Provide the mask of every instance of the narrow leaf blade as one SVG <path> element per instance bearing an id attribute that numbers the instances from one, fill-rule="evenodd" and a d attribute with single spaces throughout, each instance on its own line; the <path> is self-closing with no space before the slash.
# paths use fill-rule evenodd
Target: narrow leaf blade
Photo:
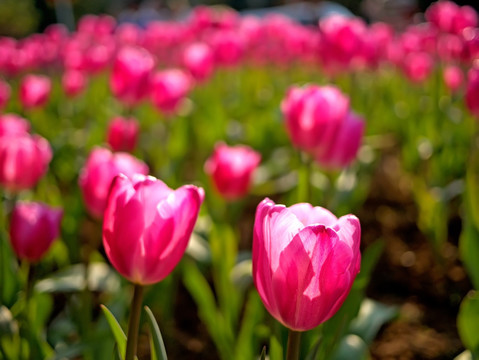
<path id="1" fill-rule="evenodd" d="M 153 314 L 149 307 L 145 305 L 144 309 L 147 314 L 147 321 L 150 328 L 153 346 L 152 352 L 152 360 L 167 360 L 166 350 L 164 344 L 163 339 L 159 327 Z"/>
<path id="2" fill-rule="evenodd" d="M 122 359 L 124 359 L 126 351 L 126 344 L 127 338 L 120 325 L 114 316 L 106 306 L 101 305 L 102 310 L 107 320 L 116 342 L 118 346 L 118 349 Z"/>

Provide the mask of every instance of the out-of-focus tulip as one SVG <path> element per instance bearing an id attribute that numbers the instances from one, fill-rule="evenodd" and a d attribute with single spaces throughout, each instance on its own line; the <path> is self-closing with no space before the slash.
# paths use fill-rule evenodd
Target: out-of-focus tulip
<path id="1" fill-rule="evenodd" d="M 468 73 L 465 98 L 465 102 L 468 109 L 475 117 L 479 118 L 479 69 L 472 67 L 468 72 Z"/>
<path id="2" fill-rule="evenodd" d="M 204 195 L 203 189 L 190 185 L 186 185 L 175 190 L 171 189 L 161 181 L 154 178 L 137 175 L 131 180 L 120 174 L 115 179 L 112 185 L 104 218 L 103 227 L 103 242 L 106 253 L 110 261 L 120 274 L 133 283 L 143 285 L 153 284 L 162 280 L 173 270 L 183 255 L 194 227 Z"/>
<path id="3" fill-rule="evenodd" d="M 460 89 L 464 82 L 464 73 L 462 69 L 458 66 L 454 65 L 449 65 L 444 69 L 443 74 L 444 83 L 451 92 L 455 92 L 459 89 Z"/>
<path id="4" fill-rule="evenodd" d="M 205 172 L 211 176 L 214 185 L 218 192 L 226 199 L 233 200 L 244 196 L 249 190 L 254 170 L 257 168 L 261 160 L 261 155 L 257 152 L 247 146 L 241 145 L 230 147 L 220 142 L 215 148 L 214 152 L 205 164 Z"/>
<path id="5" fill-rule="evenodd" d="M 27 260 L 30 262 L 36 262 L 40 260 L 49 249 L 55 239 L 59 236 L 61 220 L 63 215 L 63 210 L 53 208 L 41 203 L 29 202 L 18 202 L 15 206 L 12 212 L 10 222 L 10 239 L 12 247 L 18 258 Z"/>
<path id="6" fill-rule="evenodd" d="M 253 279 L 260 296 L 266 308 L 277 320 L 290 329 L 297 331 L 310 330 L 332 317 L 341 306 L 349 292 L 355 278 L 359 271 L 361 257 L 359 248 L 361 231 L 359 220 L 353 215 L 347 215 L 338 219 L 326 209 L 305 203 L 296 204 L 288 208 L 283 205 L 277 205 L 267 197 L 257 206 L 253 238 Z"/>
<path id="7" fill-rule="evenodd" d="M 147 175 L 149 170 L 146 164 L 129 154 L 120 152 L 114 153 L 107 149 L 103 148 L 95 148 L 90 154 L 79 178 L 79 185 L 82 192 L 84 202 L 89 212 L 94 216 L 98 218 L 102 217 L 106 207 L 108 194 L 112 181 L 116 175 L 122 173 L 128 177 L 133 177 L 134 174 L 138 174 Z"/>
<path id="8" fill-rule="evenodd" d="M 24 135 L 28 134 L 29 130 L 30 130 L 30 126 L 29 122 L 25 119 L 17 115 L 12 113 L 0 115 L 0 137 L 5 135 L 10 136 Z"/>
<path id="9" fill-rule="evenodd" d="M 185 71 L 178 69 L 168 69 L 156 73 L 153 77 L 151 85 L 151 98 L 154 105 L 161 111 L 168 113 L 174 112 L 178 107 L 180 103 L 186 96 L 191 89 L 192 83 L 190 76 Z"/>
<path id="10" fill-rule="evenodd" d="M 133 151 L 136 146 L 138 137 L 139 129 L 139 123 L 135 118 L 131 118 L 115 117 L 110 122 L 108 129 L 107 137 L 107 141 L 113 151 L 125 151 L 129 152 Z"/>
<path id="11" fill-rule="evenodd" d="M 152 56 L 147 50 L 137 47 L 128 46 L 121 49 L 117 55 L 113 65 L 113 68 L 110 80 L 110 86 L 114 95 L 121 101 L 125 102 L 128 106 L 133 106 L 143 99 L 148 93 L 151 73 L 154 67 L 154 60 Z"/>
<path id="12" fill-rule="evenodd" d="M 27 189 L 32 188 L 46 172 L 50 161 L 52 157 L 52 152 L 49 144 L 47 140 L 37 135 L 21 134 L 16 136 L 2 136 L 0 143 L 0 185 L 10 191 L 15 192 Z M 15 131 L 19 131 L 18 127 Z"/>
<path id="13" fill-rule="evenodd" d="M 309 152 L 329 141 L 335 134 L 339 125 L 349 112 L 349 98 L 345 95 L 337 88 L 333 86 L 318 86 L 312 85 L 304 87 L 291 87 L 281 105 L 281 109 L 285 118 L 287 130 L 293 144 L 300 149 Z"/>
<path id="14" fill-rule="evenodd" d="M 25 108 L 29 108 L 42 107 L 48 100 L 51 90 L 51 80 L 46 76 L 41 75 L 27 74 L 22 80 L 20 86 L 20 99 L 22 104 Z"/>
<path id="15" fill-rule="evenodd" d="M 434 64 L 432 57 L 428 53 L 422 52 L 408 54 L 403 60 L 403 69 L 405 74 L 411 81 L 415 83 L 419 83 L 427 79 L 433 70 Z"/>
<path id="16" fill-rule="evenodd" d="M 74 97 L 78 95 L 85 89 L 87 82 L 86 77 L 83 72 L 76 70 L 66 70 L 62 77 L 62 85 L 66 95 L 69 97 Z"/>
<path id="17" fill-rule="evenodd" d="M 220 30 L 212 33 L 208 38 L 208 42 L 213 50 L 216 64 L 220 66 L 230 67 L 238 65 L 242 58 L 245 50 L 245 40 L 236 31 L 230 30 Z"/>
<path id="18" fill-rule="evenodd" d="M 183 63 L 186 68 L 196 80 L 201 81 L 208 79 L 211 75 L 213 71 L 214 61 L 214 57 L 212 51 L 209 46 L 204 43 L 192 43 L 184 50 L 183 57 Z"/>
<path id="19" fill-rule="evenodd" d="M 331 139 L 322 146 L 318 147 L 317 151 L 315 155 L 315 159 L 322 167 L 339 169 L 347 166 L 355 159 L 363 137 L 365 123 L 362 117 L 352 112 L 350 112 L 341 123 L 338 127 L 337 131 Z"/>
<path id="20" fill-rule="evenodd" d="M 473 28 L 478 26 L 478 16 L 475 10 L 469 6 L 460 6 L 451 1 L 438 1 L 429 6 L 425 14 L 426 19 L 440 30 L 444 32 L 459 34 L 465 29 L 469 27 Z"/>
<path id="21" fill-rule="evenodd" d="M 0 80 L 0 110 L 1 110 L 5 107 L 8 102 L 10 98 L 11 93 L 11 89 L 9 85 L 9 84 L 4 81 Z"/>

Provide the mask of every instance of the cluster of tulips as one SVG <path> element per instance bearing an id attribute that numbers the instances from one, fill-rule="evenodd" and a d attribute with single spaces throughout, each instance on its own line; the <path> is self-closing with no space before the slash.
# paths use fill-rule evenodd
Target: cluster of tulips
<path id="1" fill-rule="evenodd" d="M 0 263 L 0 358 L 10 359 L 79 357 L 135 359 L 143 299 L 165 317 L 168 310 L 143 292 L 159 289 L 174 301 L 179 275 L 168 281 L 170 273 L 182 273 L 184 285 L 198 306 L 198 311 L 222 359 L 245 359 L 260 356 L 261 345 L 267 344 L 261 357 L 280 358 L 295 359 L 341 358 L 337 350 L 352 347 L 350 327 L 358 313 L 378 251 L 367 248 L 361 261 L 359 218 L 349 214 L 364 202 L 373 170 L 373 146 L 364 140 L 365 132 L 375 136 L 393 130 L 404 148 L 405 168 L 430 160 L 435 150 L 448 155 L 444 134 L 438 134 L 437 120 L 426 120 L 420 131 L 411 124 L 422 113 L 394 98 L 382 106 L 392 113 L 379 113 L 379 94 L 365 94 L 364 82 L 381 89 L 385 82 L 393 98 L 397 89 L 412 89 L 413 97 L 436 96 L 433 108 L 442 104 L 452 111 L 466 107 L 472 116 L 479 116 L 479 41 L 478 14 L 471 8 L 442 0 L 430 6 L 425 15 L 427 21 L 396 34 L 386 23 L 368 25 L 361 19 L 331 15 L 312 28 L 275 14 L 265 18 L 243 17 L 231 10 L 197 7 L 186 22 L 152 22 L 143 29 L 133 24 L 117 24 L 112 17 L 88 15 L 80 19 L 77 30 L 71 34 L 61 25 L 50 25 L 44 32 L 19 40 L 0 37 L 0 174 L 3 206 Z M 479 234 L 477 203 L 475 121 L 466 114 L 455 126 L 466 129 L 468 151 L 439 177 L 432 177 L 433 164 L 424 175 L 425 193 L 414 193 L 417 199 L 457 177 L 466 178 L 471 200 L 467 239 Z M 40 316 L 42 298 L 34 295 L 50 282 L 61 281 L 62 270 L 82 264 L 80 296 L 61 300 L 71 305 L 54 304 L 50 315 Z M 90 280 L 93 263 L 109 264 L 135 287 L 129 309 L 120 293 L 131 294 L 127 283 L 115 288 L 117 299 L 93 295 L 95 289 Z M 127 337 L 107 306 L 102 309 L 112 331 L 104 341 L 101 317 L 91 319 L 100 302 L 109 302 L 119 318 L 130 312 Z M 167 358 L 165 348 L 153 313 L 147 308 L 153 359 Z M 418 204 L 433 210 L 434 221 L 421 217 L 425 233 L 437 222 L 436 211 L 443 202 Z M 65 316 L 77 308 L 88 321 L 65 321 Z M 257 294 L 267 310 L 285 328 L 280 328 L 262 313 Z M 62 319 L 77 330 L 62 331 L 56 319 Z M 478 334 L 464 344 L 474 354 Z M 464 259 L 474 280 L 477 266 Z M 180 261 L 186 253 L 200 264 Z M 249 246 L 239 246 L 246 230 Z M 471 162 L 466 176 L 460 166 Z M 102 246 L 93 239 L 101 232 Z M 246 287 L 233 279 L 246 278 Z M 282 329 L 289 329 L 287 344 Z M 405 113 L 413 113 L 404 126 Z M 354 283 L 362 266 L 361 281 Z M 241 225 L 250 218 L 252 227 Z M 106 266 L 109 277 L 117 276 Z M 117 352 L 110 345 L 115 338 Z M 262 321 L 269 325 L 261 332 Z M 61 275 L 50 277 L 49 270 Z"/>

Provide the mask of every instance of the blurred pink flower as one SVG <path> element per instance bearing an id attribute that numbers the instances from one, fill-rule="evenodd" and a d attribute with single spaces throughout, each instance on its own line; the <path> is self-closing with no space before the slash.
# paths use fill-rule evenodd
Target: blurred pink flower
<path id="1" fill-rule="evenodd" d="M 45 105 L 48 100 L 51 90 L 51 82 L 50 78 L 46 76 L 30 74 L 25 76 L 22 80 L 20 84 L 20 99 L 23 107 L 28 108 L 32 108 L 41 107 Z"/>
<path id="2" fill-rule="evenodd" d="M 80 71 L 76 70 L 66 70 L 62 77 L 62 84 L 65 94 L 69 97 L 74 97 L 78 95 L 85 90 L 87 83 L 87 79 L 84 73 Z"/>
<path id="3" fill-rule="evenodd" d="M 443 75 L 444 82 L 447 87 L 451 92 L 455 92 L 461 88 L 461 87 L 464 83 L 465 78 L 463 70 L 458 66 L 454 65 L 449 65 L 444 68 Z"/>
<path id="4" fill-rule="evenodd" d="M 468 72 L 466 87 L 465 102 L 466 106 L 470 112 L 472 114 L 479 119 L 479 68 L 472 67 Z"/>
<path id="5" fill-rule="evenodd" d="M 137 120 L 133 117 L 127 118 L 120 117 L 116 117 L 111 120 L 109 125 L 107 135 L 107 141 L 113 151 L 122 151 L 131 152 L 135 149 L 137 142 L 139 130 L 139 124 Z"/>
<path id="6" fill-rule="evenodd" d="M 151 94 L 150 94 L 153 104 L 161 111 L 168 113 L 172 113 L 176 111 L 179 105 L 191 89 L 192 85 L 192 79 L 185 71 L 178 69 L 168 69 L 154 73 L 151 84 Z"/>
<path id="7" fill-rule="evenodd" d="M 279 205 L 267 198 L 257 206 L 253 237 L 253 279 L 259 294 L 266 308 L 272 316 L 288 328 L 297 331 L 306 331 L 314 328 L 332 317 L 338 310 L 346 298 L 360 269 L 361 254 L 359 249 L 361 233 L 359 220 L 353 215 L 346 215 L 338 219 L 329 210 L 319 207 L 314 207 L 306 203 L 297 204 L 290 207 Z"/>
<path id="8" fill-rule="evenodd" d="M 129 154 L 120 152 L 114 153 L 107 149 L 103 148 L 94 148 L 90 154 L 81 172 L 79 179 L 79 184 L 85 205 L 89 212 L 94 216 L 101 219 L 107 204 L 107 198 L 112 181 L 115 176 L 121 173 L 128 177 L 132 177 L 136 174 L 147 175 L 149 170 L 146 164 Z"/>
<path id="9" fill-rule="evenodd" d="M 8 136 L 27 135 L 30 130 L 30 124 L 27 120 L 16 114 L 10 113 L 0 115 L 0 136 Z"/>
<path id="10" fill-rule="evenodd" d="M 29 202 L 18 202 L 15 206 L 12 212 L 10 222 L 10 241 L 13 249 L 18 258 L 27 260 L 32 263 L 40 260 L 49 249 L 55 239 L 59 236 L 61 220 L 63 215 L 63 210 L 53 208 L 41 203 Z"/>
<path id="11" fill-rule="evenodd" d="M 205 163 L 205 172 L 210 176 L 217 191 L 225 198 L 231 200 L 237 199 L 247 194 L 249 190 L 254 170 L 257 168 L 261 160 L 261 155 L 248 146 L 240 145 L 230 147 L 225 144 L 221 143 L 216 145 L 213 154 Z"/>
<path id="12" fill-rule="evenodd" d="M 403 60 L 403 70 L 405 74 L 412 82 L 416 83 L 420 83 L 427 79 L 433 70 L 434 64 L 432 57 L 428 53 L 422 52 L 414 52 L 408 54 Z"/>
<path id="13" fill-rule="evenodd" d="M 161 181 L 154 178 L 137 175 L 130 179 L 120 174 L 113 181 L 103 222 L 103 242 L 106 254 L 112 264 L 120 274 L 133 283 L 144 285 L 156 283 L 164 279 L 174 268 L 179 262 L 185 251 L 194 227 L 204 195 L 203 189 L 190 185 L 186 185 L 175 190 L 171 189 Z"/>
<path id="14" fill-rule="evenodd" d="M 9 84 L 7 82 L 0 80 L 0 110 L 2 110 L 7 104 L 10 98 L 11 92 L 11 88 Z"/>
<path id="15" fill-rule="evenodd" d="M 127 46 L 120 50 L 115 59 L 110 80 L 110 86 L 113 93 L 119 100 L 130 106 L 135 105 L 146 97 L 149 93 L 150 77 L 155 64 L 152 55 L 145 49 L 137 47 Z"/>
<path id="16" fill-rule="evenodd" d="M 21 134 L 21 128 L 25 126 L 19 123 L 14 126 L 17 127 L 14 131 L 20 134 L 14 135 L 9 134 L 1 137 L 0 146 L 0 184 L 9 191 L 16 192 L 27 189 L 32 188 L 46 172 L 52 156 L 51 148 L 47 140 L 37 135 Z"/>
<path id="17" fill-rule="evenodd" d="M 211 49 L 208 45 L 204 43 L 197 42 L 191 44 L 186 47 L 183 53 L 183 63 L 186 68 L 194 78 L 198 81 L 204 81 L 208 79 L 211 75 L 213 71 L 214 67 L 214 58 L 213 53 Z"/>

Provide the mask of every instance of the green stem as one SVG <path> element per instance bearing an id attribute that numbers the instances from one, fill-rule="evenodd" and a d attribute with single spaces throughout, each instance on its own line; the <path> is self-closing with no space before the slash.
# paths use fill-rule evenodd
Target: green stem
<path id="1" fill-rule="evenodd" d="M 292 330 L 290 329 L 288 334 L 287 353 L 286 360 L 298 360 L 299 358 L 300 347 L 301 337 L 301 332 Z"/>
<path id="2" fill-rule="evenodd" d="M 23 317 L 21 323 L 21 327 L 25 333 L 25 337 L 29 340 L 29 344 L 30 356 L 32 356 L 32 351 L 33 347 L 32 345 L 33 341 L 32 338 L 31 329 L 29 325 L 31 320 L 30 311 L 31 283 L 30 279 L 31 263 L 27 260 L 23 260 L 21 263 L 21 273 L 24 277 L 24 304 Z M 19 360 L 24 358 L 22 342 L 20 338 L 19 347 Z"/>
<path id="3" fill-rule="evenodd" d="M 125 360 L 133 360 L 136 354 L 137 347 L 139 326 L 141 310 L 143 295 L 143 286 L 135 283 L 134 288 L 134 293 L 131 308 L 126 349 L 126 353 Z"/>
<path id="4" fill-rule="evenodd" d="M 303 202 L 311 202 L 311 177 L 312 163 L 311 159 L 308 155 L 304 153 L 300 153 L 301 161 L 301 165 L 299 170 L 298 181 L 297 193 L 298 195 L 297 199 L 298 203 Z"/>

